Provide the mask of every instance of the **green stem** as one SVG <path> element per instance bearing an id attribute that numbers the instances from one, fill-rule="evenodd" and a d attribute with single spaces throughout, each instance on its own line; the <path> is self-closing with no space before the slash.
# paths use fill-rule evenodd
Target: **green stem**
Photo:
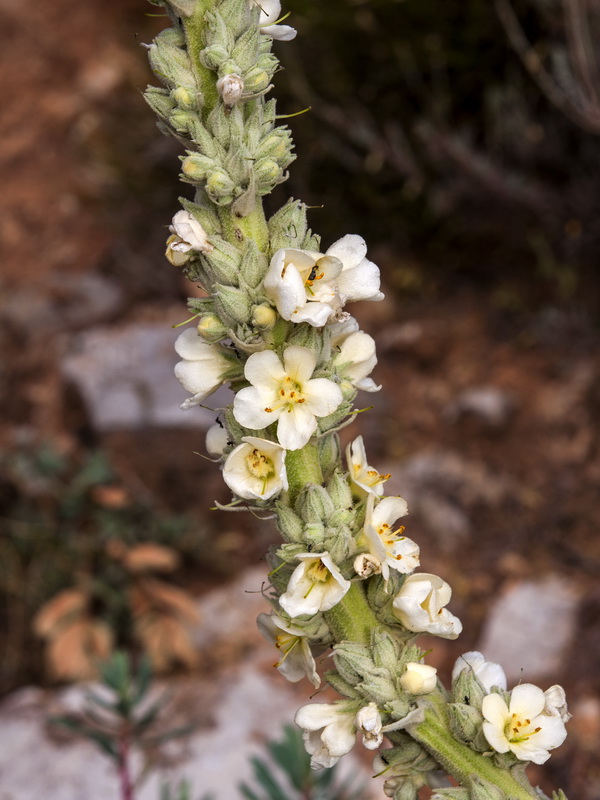
<path id="1" fill-rule="evenodd" d="M 316 445 L 309 444 L 298 450 L 288 451 L 286 457 L 286 470 L 289 487 L 290 504 L 293 504 L 296 498 L 305 485 L 311 483 L 321 485 L 323 482 L 323 476 L 319 460 L 318 449 Z"/>
<path id="2" fill-rule="evenodd" d="M 350 641 L 365 645 L 370 645 L 372 632 L 384 627 L 376 617 L 367 599 L 364 588 L 364 581 L 352 583 L 350 589 L 338 604 L 324 614 L 327 623 L 337 642 Z"/>
<path id="3" fill-rule="evenodd" d="M 182 18 L 185 32 L 187 48 L 195 74 L 204 98 L 204 108 L 206 116 L 214 108 L 218 100 L 218 92 L 216 88 L 215 74 L 201 63 L 200 52 L 205 48 L 204 29 L 206 25 L 205 19 L 207 11 L 214 7 L 214 0 L 196 0 L 196 6 L 191 16 Z"/>
<path id="4" fill-rule="evenodd" d="M 529 800 L 540 797 L 532 787 L 527 787 L 519 782 L 508 770 L 496 767 L 491 759 L 473 750 L 467 745 L 460 742 L 453 736 L 448 719 L 445 700 L 441 697 L 430 696 L 428 700 L 424 721 L 408 727 L 407 732 L 426 749 L 445 770 L 463 787 L 470 787 L 475 779 L 481 779 L 502 790 L 505 796 L 511 800 Z"/>
<path id="5" fill-rule="evenodd" d="M 261 252 L 267 252 L 269 244 L 269 233 L 261 199 L 256 197 L 256 204 L 254 208 L 247 216 L 239 217 L 228 209 L 219 209 L 219 216 L 221 223 L 223 237 L 233 244 L 241 247 L 246 239 L 253 239 Z"/>

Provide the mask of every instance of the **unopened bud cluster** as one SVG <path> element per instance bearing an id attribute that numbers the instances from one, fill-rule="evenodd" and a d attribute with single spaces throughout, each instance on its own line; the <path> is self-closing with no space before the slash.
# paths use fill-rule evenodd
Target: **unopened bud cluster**
<path id="1" fill-rule="evenodd" d="M 429 725 L 493 769 L 509 771 L 519 761 L 542 763 L 564 738 L 568 714 L 560 686 L 545 691 L 524 683 L 507 693 L 503 671 L 477 653 L 467 653 L 457 662 L 450 697 L 440 688 L 435 668 L 423 663 L 424 653 L 412 643 L 418 633 L 455 640 L 463 626 L 449 608 L 452 588 L 440 577 L 420 570 L 420 546 L 405 533 L 406 500 L 383 494 L 388 477 L 370 464 L 360 435 L 342 453 L 337 431 L 354 419 L 356 393 L 380 390 L 371 375 L 377 363 L 375 342 L 346 310 L 352 301 L 381 301 L 379 271 L 360 236 L 349 233 L 325 249 L 307 226 L 305 206 L 292 199 L 266 221 L 260 198 L 283 180 L 293 156 L 289 129 L 276 124 L 275 101 L 265 99 L 279 62 L 271 52 L 273 39 L 293 39 L 294 29 L 279 24 L 279 0 L 215 0 L 209 5 L 191 0 L 164 0 L 174 25 L 159 35 L 149 49 L 150 61 L 164 88 L 149 88 L 145 96 L 160 118 L 163 129 L 178 138 L 186 149 L 181 168 L 183 181 L 196 187 L 193 201 L 184 199 L 170 226 L 166 255 L 169 261 L 206 290 L 206 297 L 189 300 L 194 323 L 178 336 L 176 376 L 190 396 L 181 404 L 186 410 L 203 403 L 225 383 L 235 394 L 207 434 L 207 451 L 221 463 L 224 481 L 232 492 L 231 506 L 273 512 L 283 541 L 269 553 L 271 613 L 259 616 L 259 628 L 279 653 L 274 666 L 290 681 L 308 680 L 317 688 L 324 679 L 344 698 L 336 703 L 310 703 L 296 714 L 314 768 L 329 767 L 359 742 L 378 753 L 375 769 L 385 776 L 385 793 L 396 800 L 415 800 L 422 785 L 436 786 L 437 770 L 461 771 L 426 734 Z M 459 788 L 437 790 L 436 796 L 497 800 L 523 796 L 511 784 L 494 786 L 482 765 L 482 775 L 474 774 Z M 316 659 L 327 650 L 332 654 L 324 673 Z"/>

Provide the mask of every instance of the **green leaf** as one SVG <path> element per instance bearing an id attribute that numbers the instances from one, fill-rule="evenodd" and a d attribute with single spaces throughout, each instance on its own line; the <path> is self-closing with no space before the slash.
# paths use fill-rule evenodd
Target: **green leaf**
<path id="1" fill-rule="evenodd" d="M 268 792 L 269 800 L 289 800 L 286 792 L 282 789 L 265 762 L 257 757 L 251 759 L 256 779 L 263 788 Z"/>

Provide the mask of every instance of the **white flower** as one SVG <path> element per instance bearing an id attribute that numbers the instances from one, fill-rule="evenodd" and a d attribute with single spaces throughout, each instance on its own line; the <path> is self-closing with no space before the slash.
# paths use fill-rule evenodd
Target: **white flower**
<path id="1" fill-rule="evenodd" d="M 277 437 L 282 446 L 288 450 L 297 450 L 305 445 L 317 428 L 317 418 L 329 415 L 340 405 L 343 399 L 339 386 L 326 378 L 311 379 L 317 360 L 309 349 L 298 346 L 289 346 L 284 353 L 284 365 L 273 351 L 268 350 L 255 353 L 248 358 L 245 367 L 245 376 L 252 386 L 241 389 L 235 397 L 233 408 L 234 417 L 243 426 L 253 429 L 263 429 L 278 420 Z"/>
<path id="2" fill-rule="evenodd" d="M 345 337 L 339 347 L 339 352 L 333 357 L 333 363 L 343 380 L 359 390 L 370 392 L 380 391 L 381 385 L 376 384 L 369 376 L 377 363 L 375 340 L 371 336 L 361 331 L 351 333 Z"/>
<path id="3" fill-rule="evenodd" d="M 338 314 L 346 302 L 357 300 L 382 300 L 384 295 L 379 291 L 380 280 L 378 267 L 366 259 L 366 244 L 360 235 L 347 235 L 330 247 L 325 254 L 318 252 L 291 248 L 278 250 L 273 256 L 264 283 L 265 292 L 272 299 L 283 318 L 294 322 L 307 322 L 315 327 L 321 327 Z"/>
<path id="4" fill-rule="evenodd" d="M 369 553 L 362 553 L 356 557 L 353 563 L 353 567 L 357 575 L 362 578 L 367 578 L 374 574 L 381 574 L 381 563 L 378 558 Z"/>
<path id="5" fill-rule="evenodd" d="M 414 541 L 402 535 L 405 527 L 401 526 L 395 530 L 393 526 L 397 519 L 404 516 L 408 513 L 406 501 L 400 497 L 387 497 L 383 499 L 374 507 L 375 495 L 369 494 L 367 501 L 364 534 L 369 546 L 369 552 L 381 562 L 381 573 L 384 579 L 389 580 L 389 567 L 405 574 L 411 572 L 419 566 L 419 547 Z"/>
<path id="6" fill-rule="evenodd" d="M 479 680 L 489 694 L 494 686 L 506 691 L 507 685 L 506 676 L 501 666 L 496 663 L 486 661 L 482 653 L 475 651 L 471 651 L 459 656 L 454 665 L 452 673 L 452 681 L 454 682 L 460 673 L 465 669 L 470 669 Z"/>
<path id="7" fill-rule="evenodd" d="M 183 360 L 175 364 L 175 374 L 178 380 L 187 391 L 191 392 L 193 396 L 182 403 L 180 407 L 186 410 L 200 403 L 223 383 L 222 375 L 232 366 L 221 349 L 216 345 L 206 343 L 198 334 L 195 328 L 189 328 L 182 332 L 175 342 L 174 346 L 177 353 Z"/>
<path id="8" fill-rule="evenodd" d="M 349 476 L 356 494 L 362 497 L 366 497 L 368 493 L 378 496 L 383 495 L 383 483 L 389 479 L 390 474 L 383 475 L 368 464 L 364 442 L 362 436 L 358 436 L 353 442 L 349 443 L 346 449 L 346 459 L 349 472 Z"/>
<path id="9" fill-rule="evenodd" d="M 462 630 L 462 625 L 459 619 L 449 612 L 444 606 L 449 602 L 452 593 L 449 585 L 435 574 L 420 573 L 408 576 L 393 602 L 393 612 L 407 629 L 416 632 L 425 632 L 449 639 L 456 639 Z"/>
<path id="10" fill-rule="evenodd" d="M 545 705 L 543 713 L 550 716 L 559 716 L 565 724 L 572 716 L 568 711 L 565 692 L 561 685 L 554 685 L 544 692 L 545 700 Z"/>
<path id="11" fill-rule="evenodd" d="M 271 441 L 255 437 L 242 437 L 242 444 L 238 445 L 228 456 L 223 467 L 223 479 L 232 491 L 240 497 L 247 499 L 266 500 L 288 488 L 288 484 L 285 465 L 285 456 L 286 452 L 282 446 Z"/>
<path id="12" fill-rule="evenodd" d="M 382 721 L 380 713 L 375 703 L 371 702 L 366 706 L 362 707 L 357 713 L 355 719 L 355 724 L 358 731 L 362 733 L 362 742 L 366 749 L 375 750 L 381 745 L 383 739 L 382 728 Z"/>
<path id="13" fill-rule="evenodd" d="M 244 82 L 242 77 L 235 73 L 230 73 L 219 78 L 216 84 L 217 90 L 221 96 L 225 105 L 231 108 L 241 99 L 244 89 Z"/>
<path id="14" fill-rule="evenodd" d="M 286 591 L 279 599 L 280 604 L 290 617 L 294 617 L 305 614 L 313 615 L 321 611 L 326 611 L 332 608 L 337 604 L 350 588 L 350 582 L 343 577 L 327 552 L 321 553 L 304 553 L 296 556 L 301 562 L 291 575 Z"/>
<path id="15" fill-rule="evenodd" d="M 429 693 L 435 689 L 437 684 L 437 679 L 436 675 L 437 671 L 434 667 L 416 662 L 408 662 L 406 665 L 406 670 L 400 678 L 400 684 L 405 691 L 413 695 L 421 695 Z"/>
<path id="16" fill-rule="evenodd" d="M 179 238 L 179 241 L 174 241 L 169 244 L 171 250 L 182 253 L 186 253 L 192 250 L 209 253 L 215 248 L 208 241 L 206 232 L 202 226 L 188 211 L 180 210 L 174 216 L 169 230 Z"/>
<path id="17" fill-rule="evenodd" d="M 349 710 L 346 703 L 341 702 L 334 704 L 309 704 L 300 708 L 295 715 L 295 723 L 304 730 L 303 736 L 307 752 L 311 755 L 311 765 L 312 769 L 330 768 L 344 755 L 348 753 L 354 747 L 356 731 L 354 710 Z"/>
<path id="18" fill-rule="evenodd" d="M 281 5 L 280 0 L 253 0 L 256 5 L 261 9 L 259 20 L 260 32 L 274 39 L 284 41 L 289 41 L 295 38 L 297 31 L 292 27 L 285 25 L 278 25 L 274 24 L 279 18 L 281 14 Z"/>
<path id="19" fill-rule="evenodd" d="M 291 682 L 297 682 L 306 676 L 316 689 L 320 686 L 321 680 L 316 670 L 316 665 L 310 647 L 302 630 L 287 623 L 277 615 L 261 613 L 257 618 L 257 622 L 260 633 L 269 641 L 273 642 L 282 655 L 279 661 L 274 665 L 284 677 Z"/>
<path id="20" fill-rule="evenodd" d="M 228 443 L 228 433 L 225 427 L 217 423 L 216 423 L 207 430 L 205 443 L 207 452 L 215 458 L 220 458 L 223 454 L 223 452 Z"/>
<path id="21" fill-rule="evenodd" d="M 561 745 L 567 734 L 564 723 L 560 715 L 548 715 L 544 713 L 546 698 L 542 689 L 531 684 L 520 684 L 512 690 L 508 705 L 500 694 L 494 693 L 487 695 L 483 700 L 482 707 L 484 735 L 493 749 L 500 753 L 512 752 L 518 759 L 532 761 L 537 764 L 543 764 L 550 756 L 549 751 Z"/>

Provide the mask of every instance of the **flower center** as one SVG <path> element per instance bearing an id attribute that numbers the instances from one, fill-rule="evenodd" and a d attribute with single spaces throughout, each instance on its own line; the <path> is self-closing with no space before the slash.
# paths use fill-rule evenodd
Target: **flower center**
<path id="1" fill-rule="evenodd" d="M 314 584 L 326 582 L 330 575 L 329 571 L 326 565 L 319 559 L 319 560 L 312 563 L 306 570 L 305 576 Z"/>
<path id="2" fill-rule="evenodd" d="M 407 538 L 402 535 L 405 530 L 405 526 L 401 526 L 394 531 L 389 524 L 383 523 L 377 530 L 385 545 L 391 546 L 397 542 Z"/>
<path id="3" fill-rule="evenodd" d="M 315 282 L 319 281 L 323 278 L 325 274 L 324 270 L 320 269 L 318 261 L 311 269 L 308 273 L 306 278 L 304 284 L 306 291 L 310 294 L 314 294 L 312 288 Z"/>
<path id="4" fill-rule="evenodd" d="M 381 483 L 385 482 L 391 477 L 390 473 L 383 475 L 376 470 L 372 469 L 362 470 L 362 464 L 353 464 L 354 469 L 357 474 L 356 479 L 367 485 L 367 486 L 374 487 Z"/>
<path id="5" fill-rule="evenodd" d="M 519 743 L 527 740 L 533 735 L 540 731 L 542 727 L 531 728 L 531 720 L 528 718 L 522 718 L 515 713 L 513 713 L 510 720 L 506 724 L 504 730 L 505 735 L 510 743 Z"/>
<path id="6" fill-rule="evenodd" d="M 287 375 L 280 383 L 277 392 L 279 399 L 278 403 L 265 408 L 265 412 L 272 412 L 279 409 L 284 406 L 287 406 L 287 411 L 290 412 L 295 404 L 302 404 L 306 400 L 302 393 L 302 385 Z"/>
<path id="7" fill-rule="evenodd" d="M 253 477 L 265 480 L 269 479 L 275 475 L 275 468 L 272 460 L 262 452 L 255 448 L 246 457 L 246 462 L 248 470 Z"/>

